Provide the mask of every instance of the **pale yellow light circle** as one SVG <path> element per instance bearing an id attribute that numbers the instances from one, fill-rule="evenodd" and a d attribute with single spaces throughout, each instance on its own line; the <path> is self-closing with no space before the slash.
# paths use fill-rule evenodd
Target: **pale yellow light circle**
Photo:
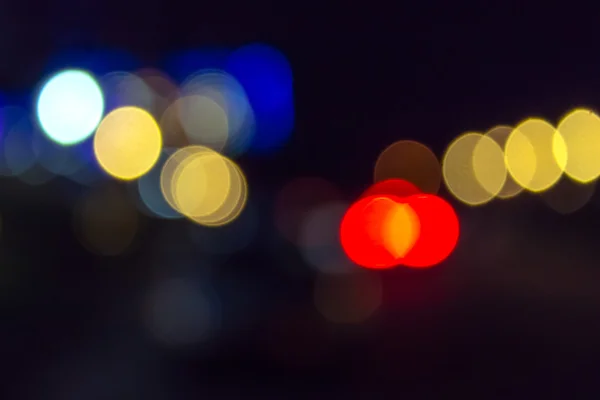
<path id="1" fill-rule="evenodd" d="M 583 109 L 575 109 L 562 119 L 557 128 L 565 143 L 568 156 L 565 168 L 565 174 L 574 180 L 583 183 L 587 183 L 597 179 L 600 175 L 600 117 L 595 113 L 589 110 Z M 560 146 L 555 151 L 555 155 L 560 157 Z"/>
<path id="2" fill-rule="evenodd" d="M 222 106 L 208 96 L 198 95 L 192 95 L 180 98 L 177 102 L 177 109 L 181 125 L 190 143 L 209 147 L 217 151 L 221 151 L 227 143 L 229 132 L 229 122 L 227 113 Z"/>
<path id="3" fill-rule="evenodd" d="M 503 158 L 504 156 L 504 150 L 506 142 L 513 129 L 512 127 L 500 125 L 489 130 L 485 135 L 495 141 L 499 145 L 503 152 Z M 496 196 L 501 199 L 508 199 L 517 195 L 523 191 L 523 187 L 516 183 L 512 177 L 508 172 L 508 168 L 507 170 L 505 183 L 500 191 Z M 503 159 L 504 164 L 506 164 L 505 160 Z"/>
<path id="4" fill-rule="evenodd" d="M 173 185 L 174 198 L 179 210 L 184 215 L 199 220 L 213 214 L 225 203 L 230 190 L 231 174 L 224 157 L 217 153 L 199 152 L 190 156 L 188 162 L 183 163 L 180 167 L 180 172 L 175 174 Z"/>
<path id="5" fill-rule="evenodd" d="M 240 168 L 234 162 L 209 148 L 202 146 L 188 146 L 173 153 L 165 163 L 161 172 L 161 190 L 166 201 L 176 210 L 191 220 L 199 224 L 209 226 L 219 226 L 227 224 L 237 218 L 244 208 L 247 201 L 248 193 L 247 182 Z"/>
<path id="6" fill-rule="evenodd" d="M 161 191 L 168 204 L 176 211 L 181 212 L 179 209 L 174 197 L 173 183 L 176 181 L 176 175 L 180 172 L 183 165 L 191 160 L 191 156 L 199 152 L 214 152 L 210 149 L 202 146 L 187 146 L 178 150 L 171 154 L 161 169 L 160 182 Z"/>
<path id="7" fill-rule="evenodd" d="M 492 139 L 486 136 L 482 136 L 476 145 L 473 152 L 473 166 L 475 177 L 482 188 L 495 197 L 503 188 L 506 181 L 507 171 L 506 165 L 504 159 L 504 153 L 501 147 Z"/>
<path id="8" fill-rule="evenodd" d="M 506 176 L 502 179 L 503 164 L 501 160 L 502 149 L 492 140 L 478 133 L 465 133 L 453 141 L 447 149 L 442 162 L 442 173 L 444 181 L 449 191 L 459 200 L 469 205 L 480 205 L 488 202 L 501 190 Z M 480 183 L 485 181 L 485 187 Z M 485 143 L 480 145 L 481 140 Z"/>
<path id="9" fill-rule="evenodd" d="M 151 169 L 158 160 L 162 147 L 162 137 L 160 129 L 153 117 L 147 112 L 139 108 L 130 106 L 117 109 L 106 115 L 98 127 L 94 139 L 94 151 L 99 164 L 107 173 L 121 180 L 133 180 L 143 175 Z"/>
<path id="10" fill-rule="evenodd" d="M 201 221 L 198 221 L 194 218 L 198 223 L 209 226 L 221 226 L 233 221 L 241 214 L 246 204 L 248 196 L 248 186 L 244 175 L 240 168 L 231 160 L 226 158 L 226 161 L 230 170 L 231 178 L 228 196 L 219 209 L 215 211 L 212 215 L 204 217 Z"/>
<path id="11" fill-rule="evenodd" d="M 549 123 L 541 119 L 531 118 L 518 125 L 511 133 L 507 141 L 505 149 L 505 158 L 508 170 L 515 181 L 524 188 L 532 192 L 541 192 L 549 188 L 556 183 L 563 173 L 566 162 L 566 146 L 557 130 Z"/>

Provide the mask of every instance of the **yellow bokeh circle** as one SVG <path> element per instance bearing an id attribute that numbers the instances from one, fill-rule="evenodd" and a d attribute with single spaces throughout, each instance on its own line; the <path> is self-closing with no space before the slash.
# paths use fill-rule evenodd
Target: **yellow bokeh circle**
<path id="1" fill-rule="evenodd" d="M 490 138 L 478 133 L 467 133 L 460 136 L 451 143 L 446 151 L 442 163 L 442 172 L 444 181 L 449 191 L 459 200 L 469 205 L 479 205 L 489 202 L 500 192 L 506 180 L 506 168 L 502 150 L 498 144 Z"/>
<path id="2" fill-rule="evenodd" d="M 188 218 L 201 225 L 214 226 L 223 225 L 234 220 L 241 212 L 246 204 L 247 196 L 247 182 L 242 172 L 234 162 L 208 147 L 200 146 L 189 146 L 175 152 L 166 162 L 161 173 L 161 189 L 166 200 L 175 209 Z"/>
<path id="3" fill-rule="evenodd" d="M 511 176 L 520 186 L 532 192 L 541 192 L 548 189 L 558 181 L 562 175 L 567 162 L 566 146 L 562 137 L 552 125 L 542 119 L 532 118 L 526 120 L 514 128 L 506 142 L 505 153 L 506 165 Z"/>
<path id="4" fill-rule="evenodd" d="M 487 131 L 485 135 L 495 141 L 499 145 L 503 152 L 508 138 L 513 130 L 512 126 L 498 125 Z M 518 184 L 507 171 L 506 180 L 500 192 L 496 196 L 497 198 L 504 199 L 508 199 L 514 197 L 523 191 L 523 187 Z"/>
<path id="5" fill-rule="evenodd" d="M 122 180 L 132 180 L 138 178 L 148 172 L 158 160 L 162 147 L 162 137 L 160 129 L 153 117 L 146 111 L 137 107 L 127 106 L 115 110 L 106 115 L 99 125 L 94 138 L 94 152 L 100 166 L 110 175 Z"/>
<path id="6" fill-rule="evenodd" d="M 600 175 L 600 129 L 600 117 L 592 111 L 584 109 L 575 109 L 562 119 L 557 128 L 558 131 L 565 142 L 568 158 L 565 168 L 565 174 L 574 180 L 583 183 L 587 183 L 597 179 Z M 555 153 L 560 152 L 560 147 L 554 149 Z"/>

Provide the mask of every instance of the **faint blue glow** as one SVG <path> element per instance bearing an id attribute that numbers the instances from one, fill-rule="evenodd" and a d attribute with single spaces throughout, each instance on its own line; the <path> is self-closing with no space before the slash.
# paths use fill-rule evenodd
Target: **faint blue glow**
<path id="1" fill-rule="evenodd" d="M 67 173 L 63 174 L 69 179 L 84 186 L 91 186 L 109 178 L 109 177 L 99 165 L 95 156 L 93 146 L 93 140 L 89 139 L 70 147 L 73 151 L 73 155 L 78 159 L 74 162 L 81 166 L 71 173 Z"/>
<path id="2" fill-rule="evenodd" d="M 10 127 L 10 129 L 4 139 L 4 155 L 6 163 L 13 176 L 17 176 L 22 174 L 30 168 L 36 163 L 36 157 L 32 147 L 33 131 L 33 126 L 28 118 L 23 118 Z"/>
<path id="3" fill-rule="evenodd" d="M 88 49 L 69 49 L 55 54 L 49 61 L 46 66 L 46 71 L 53 71 L 67 69 L 73 69 L 73 65 L 80 69 L 90 71 L 98 76 L 114 71 L 123 70 L 133 70 L 141 66 L 140 62 L 131 54 L 122 50 L 105 48 L 92 50 Z"/>
<path id="4" fill-rule="evenodd" d="M 249 201 L 243 211 L 235 220 L 228 224 L 217 228 L 202 226 L 198 224 L 189 224 L 189 232 L 192 240 L 198 249 L 203 253 L 219 255 L 229 255 L 242 250 L 250 245 L 255 238 L 258 232 L 259 222 L 258 210 L 253 201 Z"/>
<path id="5" fill-rule="evenodd" d="M 0 108 L 0 175 L 5 176 L 12 176 L 13 174 L 8 165 L 4 150 L 6 146 L 5 145 L 6 138 L 12 126 L 17 123 L 20 119 L 25 118 L 26 114 L 25 110 L 12 106 L 8 106 Z"/>
<path id="6" fill-rule="evenodd" d="M 39 134 L 35 134 L 33 138 L 33 149 L 38 163 L 44 168 L 53 174 L 67 176 L 72 174 L 84 166 L 85 162 L 78 152 L 80 150 L 78 145 L 65 147 L 61 146 L 50 140 L 45 135 Z"/>
<path id="7" fill-rule="evenodd" d="M 253 44 L 241 48 L 232 53 L 227 62 L 226 70 L 234 76 L 245 89 L 256 118 L 256 132 L 251 145 L 251 150 L 261 153 L 274 151 L 284 145 L 288 140 L 292 132 L 294 123 L 293 80 L 290 66 L 284 55 L 272 47 L 262 44 Z"/>
<path id="8" fill-rule="evenodd" d="M 163 150 L 159 159 L 150 171 L 138 179 L 137 183 L 137 187 L 140 199 L 150 212 L 156 216 L 170 219 L 183 217 L 182 215 L 172 208 L 164 198 L 161 189 L 160 180 L 160 176 L 162 168 L 172 151 L 168 150 Z"/>
<path id="9" fill-rule="evenodd" d="M 100 78 L 100 84 L 104 92 L 105 97 L 106 113 L 118 108 L 128 106 L 135 106 L 147 110 L 151 110 L 153 103 L 153 98 L 154 94 L 151 88 L 145 83 L 143 79 L 134 74 L 123 71 L 115 71 L 105 75 Z"/>
<path id="10" fill-rule="evenodd" d="M 175 79 L 180 82 L 200 70 L 211 69 L 222 69 L 225 67 L 229 53 L 229 50 L 223 48 L 207 47 L 208 48 L 197 49 L 179 52 L 170 56 L 165 64 L 165 70 Z"/>
<path id="11" fill-rule="evenodd" d="M 172 278 L 160 283 L 149 296 L 148 307 L 146 311 L 146 319 L 147 325 L 154 337 L 160 342 L 168 346 L 183 346 L 197 344 L 206 340 L 218 327 L 219 318 L 218 307 L 196 282 L 190 280 L 178 278 Z"/>
<path id="12" fill-rule="evenodd" d="M 104 101 L 102 91 L 95 79 L 89 73 L 79 70 L 66 70 L 55 75 L 46 82 L 40 92 L 37 103 L 37 116 L 41 127 L 50 139 L 61 145 L 72 145 L 80 142 L 91 136 L 100 122 L 104 111 Z"/>

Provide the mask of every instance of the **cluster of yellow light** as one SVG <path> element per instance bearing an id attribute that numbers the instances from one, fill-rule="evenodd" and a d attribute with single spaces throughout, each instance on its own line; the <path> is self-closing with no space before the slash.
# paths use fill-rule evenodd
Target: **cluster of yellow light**
<path id="1" fill-rule="evenodd" d="M 171 207 L 198 224 L 209 226 L 218 226 L 226 224 L 234 220 L 242 211 L 246 203 L 248 192 L 247 183 L 244 175 L 238 166 L 230 159 L 207 147 L 196 145 L 191 145 L 180 149 L 171 155 L 165 163 L 161 171 L 161 192 Z"/>
<path id="2" fill-rule="evenodd" d="M 230 139 L 238 139 L 248 124 L 246 120 L 252 117 L 251 113 L 242 106 L 247 103 L 242 89 L 233 78 L 221 72 L 202 72 L 179 87 L 155 70 L 143 70 L 136 74 L 115 74 L 106 77 L 107 84 L 115 89 L 116 99 L 124 105 L 113 110 L 102 119 L 94 135 L 94 153 L 99 165 L 109 175 L 122 181 L 132 181 L 143 176 L 151 170 L 158 161 L 164 146 L 178 148 L 161 167 L 160 188 L 165 200 L 178 213 L 199 224 L 207 226 L 220 226 L 232 221 L 243 211 L 248 194 L 247 182 L 244 175 L 236 163 L 222 155 Z M 229 104 L 234 98 L 237 104 Z"/>
<path id="3" fill-rule="evenodd" d="M 600 175 L 600 119 L 592 110 L 576 109 L 565 116 L 556 127 L 543 119 L 535 118 L 528 118 L 513 128 L 506 126 L 496 126 L 484 134 L 473 132 L 462 134 L 451 143 L 445 152 L 442 163 L 442 175 L 448 190 L 459 200 L 470 205 L 482 205 L 496 198 L 507 199 L 515 196 L 524 190 L 541 194 L 556 186 L 564 176 L 576 183 L 573 187 L 577 190 L 583 184 L 588 184 L 596 180 Z M 565 203 L 557 200 L 558 193 L 566 192 L 567 183 L 555 194 L 548 196 L 549 205 Z M 570 210 L 572 205 L 558 206 L 559 210 Z M 583 190 L 581 198 L 589 198 L 588 190 Z"/>

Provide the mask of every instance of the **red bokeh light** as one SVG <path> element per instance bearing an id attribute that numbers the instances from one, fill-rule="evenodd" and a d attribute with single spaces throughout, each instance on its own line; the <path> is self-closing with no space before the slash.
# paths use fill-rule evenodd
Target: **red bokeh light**
<path id="1" fill-rule="evenodd" d="M 342 221 L 340 228 L 340 238 L 342 246 L 348 257 L 357 264 L 369 268 L 390 268 L 397 264 L 396 260 L 385 247 L 383 236 L 383 224 L 387 215 L 401 199 L 390 196 L 373 195 L 360 199 L 349 208 Z"/>
<path id="2" fill-rule="evenodd" d="M 416 186 L 404 180 L 392 179 L 375 184 L 364 193 L 359 200 L 350 207 L 345 216 L 340 227 L 340 236 L 342 247 L 351 260 L 364 267 L 382 269 L 401 265 L 417 268 L 426 268 L 438 264 L 448 257 L 456 246 L 459 235 L 459 224 L 458 219 L 451 205 L 439 197 L 431 194 L 421 194 Z"/>
<path id="3" fill-rule="evenodd" d="M 456 246 L 459 236 L 459 223 L 458 218 L 454 210 L 450 204 L 438 196 L 427 194 L 419 194 L 406 199 L 418 216 L 420 221 L 420 235 L 414 246 L 402 260 L 402 264 L 406 266 L 423 268 L 433 266 L 445 260 L 452 252 Z"/>

